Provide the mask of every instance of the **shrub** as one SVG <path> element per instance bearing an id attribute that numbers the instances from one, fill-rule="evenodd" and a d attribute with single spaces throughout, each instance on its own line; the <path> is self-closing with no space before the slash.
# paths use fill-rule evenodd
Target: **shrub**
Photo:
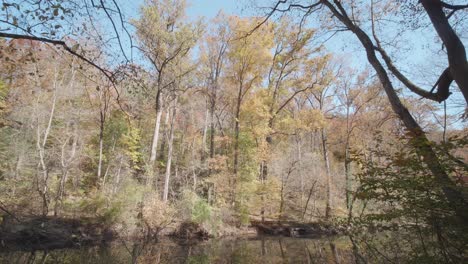
<path id="1" fill-rule="evenodd" d="M 159 196 L 153 193 L 149 198 L 145 200 L 142 206 L 141 211 L 140 218 L 143 223 L 146 230 L 147 236 L 157 237 L 161 231 L 175 221 L 176 210 L 168 202 L 164 202 L 159 199 Z"/>

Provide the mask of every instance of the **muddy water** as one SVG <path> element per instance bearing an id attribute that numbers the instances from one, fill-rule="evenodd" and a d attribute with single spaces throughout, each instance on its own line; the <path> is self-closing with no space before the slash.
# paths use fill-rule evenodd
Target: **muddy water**
<path id="1" fill-rule="evenodd" d="M 338 238 L 307 239 L 280 237 L 259 237 L 246 239 L 222 239 L 191 243 L 169 240 L 164 240 L 157 243 L 145 243 L 137 241 L 127 242 L 121 241 L 95 247 L 90 247 L 30 252 L 20 251 L 0 252 L 0 263 L 113 263 L 187 263 L 191 264 L 202 263 L 284 263 L 356 263 L 350 241 L 346 237 Z"/>

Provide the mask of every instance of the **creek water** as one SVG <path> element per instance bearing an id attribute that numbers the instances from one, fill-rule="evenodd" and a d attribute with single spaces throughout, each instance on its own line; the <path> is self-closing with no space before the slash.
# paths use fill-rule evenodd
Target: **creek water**
<path id="1" fill-rule="evenodd" d="M 190 243 L 165 239 L 158 242 L 146 243 L 139 241 L 118 241 L 100 246 L 49 250 L 37 250 L 33 252 L 19 251 L 0 252 L 0 263 L 107 263 L 111 264 L 122 263 L 187 263 L 191 264 L 220 263 L 307 263 L 356 263 L 350 240 L 346 237 L 339 237 L 314 239 L 281 237 L 265 237 L 243 238 L 215 239 Z"/>

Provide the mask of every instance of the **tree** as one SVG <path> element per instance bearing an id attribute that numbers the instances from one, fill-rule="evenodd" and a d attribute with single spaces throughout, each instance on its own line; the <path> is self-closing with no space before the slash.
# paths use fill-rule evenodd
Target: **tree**
<path id="1" fill-rule="evenodd" d="M 264 139 L 268 145 L 268 149 L 272 148 L 273 142 L 273 134 L 282 132 L 276 128 L 276 122 L 280 122 L 284 111 L 288 110 L 289 104 L 293 103 L 295 98 L 308 93 L 316 88 L 327 84 L 329 78 L 325 67 L 330 56 L 320 54 L 321 48 L 312 48 L 310 44 L 314 36 L 314 30 L 309 29 L 305 29 L 301 26 L 294 25 L 289 18 L 285 17 L 276 25 L 274 25 L 274 50 L 267 78 L 267 95 L 266 102 L 268 110 L 268 125 L 269 131 Z M 264 159 L 261 165 L 261 178 L 262 182 L 266 182 L 268 175 L 268 160 Z M 263 218 L 264 213 L 262 209 L 261 214 Z"/>
<path id="2" fill-rule="evenodd" d="M 263 75 L 266 74 L 264 67 L 269 62 L 270 55 L 269 50 L 272 44 L 272 34 L 270 26 L 263 28 L 260 34 L 245 36 L 246 32 L 254 25 L 259 22 L 255 19 L 242 19 L 235 17 L 230 17 L 230 26 L 233 33 L 233 39 L 228 51 L 228 73 L 233 85 L 237 87 L 237 94 L 235 98 L 234 117 L 234 151 L 233 170 L 234 176 L 236 179 L 239 168 L 239 146 L 240 124 L 240 117 L 242 104 L 245 98 L 254 86 L 261 83 Z"/>
<path id="3" fill-rule="evenodd" d="M 57 185 L 56 196 L 55 194 L 54 216 L 58 216 L 60 210 L 62 206 L 65 192 L 66 188 L 66 184 L 68 179 L 69 173 L 73 163 L 76 159 L 77 150 L 78 146 L 78 140 L 79 118 L 73 117 L 72 116 L 71 120 L 67 120 L 66 127 L 66 133 L 64 133 L 64 137 L 61 142 L 61 151 L 60 158 L 61 174 L 59 182 Z M 68 88 L 73 90 L 75 83 L 75 77 L 76 71 L 72 65 L 71 77 Z"/>
<path id="4" fill-rule="evenodd" d="M 196 43 L 201 28 L 199 23 L 193 24 L 184 22 L 186 4 L 185 0 L 148 0 L 145 6 L 141 8 L 142 15 L 140 19 L 133 22 L 137 29 L 137 34 L 140 47 L 139 49 L 151 64 L 155 71 L 153 87 L 149 88 L 147 92 L 155 101 L 154 105 L 156 116 L 154 130 L 151 145 L 149 161 L 150 171 L 146 183 L 151 184 L 157 155 L 159 136 L 160 124 L 163 111 L 163 99 L 168 88 L 179 79 L 187 74 L 190 70 L 176 74 L 170 74 L 170 70 L 183 58 L 187 58 L 190 50 Z"/>
<path id="5" fill-rule="evenodd" d="M 360 117 L 365 114 L 365 109 L 373 100 L 377 100 L 380 92 L 377 86 L 367 83 L 370 78 L 367 71 L 360 74 L 357 74 L 353 72 L 347 72 L 346 76 L 350 77 L 343 77 L 341 81 L 338 85 L 338 98 L 341 103 L 341 107 L 344 108 L 345 122 L 344 149 L 344 163 L 346 183 L 346 207 L 350 209 L 352 187 L 351 184 L 352 179 L 351 164 L 351 157 L 352 141 L 356 129 L 359 125 Z M 357 75 L 355 79 L 351 76 L 354 76 Z"/>
<path id="6" fill-rule="evenodd" d="M 226 55 L 229 44 L 230 36 L 228 21 L 222 21 L 228 19 L 228 18 L 220 12 L 217 17 L 214 19 L 215 27 L 211 34 L 206 35 L 205 40 L 202 44 L 202 51 L 201 60 L 206 71 L 204 78 L 207 78 L 207 92 L 209 105 L 210 127 L 209 152 L 209 157 L 213 160 L 215 153 L 216 120 L 215 114 L 218 101 L 220 94 L 221 84 L 221 80 L 226 60 Z"/>

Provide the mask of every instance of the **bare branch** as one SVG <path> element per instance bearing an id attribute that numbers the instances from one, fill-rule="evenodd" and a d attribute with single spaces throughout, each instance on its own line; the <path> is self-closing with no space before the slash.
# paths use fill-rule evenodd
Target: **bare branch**
<path id="1" fill-rule="evenodd" d="M 468 8 L 468 4 L 460 5 L 454 5 L 446 3 L 442 1 L 441 2 L 442 7 L 453 10 L 459 10 Z"/>
<path id="2" fill-rule="evenodd" d="M 63 47 L 67 52 L 91 65 L 102 73 L 113 83 L 114 83 L 114 79 L 113 74 L 99 66 L 95 63 L 90 60 L 79 54 L 70 47 L 63 41 L 59 40 L 55 40 L 46 38 L 33 36 L 29 35 L 25 35 L 15 34 L 0 32 L 0 37 L 15 39 L 23 39 L 37 41 L 51 44 Z"/>
<path id="3" fill-rule="evenodd" d="M 320 5 L 322 1 L 320 0 L 317 2 L 313 4 L 305 6 L 306 5 L 296 4 L 291 4 L 285 9 L 281 9 L 279 8 L 281 4 L 286 4 L 288 0 L 279 0 L 269 13 L 265 16 L 263 20 L 259 23 L 250 31 L 245 35 L 238 39 L 245 38 L 251 35 L 262 26 L 272 17 L 275 12 L 287 12 L 293 9 L 302 9 L 307 10 L 307 14 L 310 14 L 311 10 L 312 9 Z"/>
<path id="4" fill-rule="evenodd" d="M 390 57 L 387 53 L 383 48 L 375 30 L 375 23 L 373 7 L 373 1 L 371 1 L 371 18 L 372 34 L 377 46 L 375 48 L 381 55 L 387 66 L 392 73 L 400 81 L 409 89 L 413 92 L 427 99 L 439 102 L 445 101 L 450 95 L 449 88 L 453 80 L 448 69 L 448 68 L 443 72 L 439 79 L 434 86 L 431 91 L 427 91 L 421 88 L 409 80 L 404 74 L 400 72 L 394 64 Z M 439 88 L 435 94 L 433 91 L 437 85 Z"/>

